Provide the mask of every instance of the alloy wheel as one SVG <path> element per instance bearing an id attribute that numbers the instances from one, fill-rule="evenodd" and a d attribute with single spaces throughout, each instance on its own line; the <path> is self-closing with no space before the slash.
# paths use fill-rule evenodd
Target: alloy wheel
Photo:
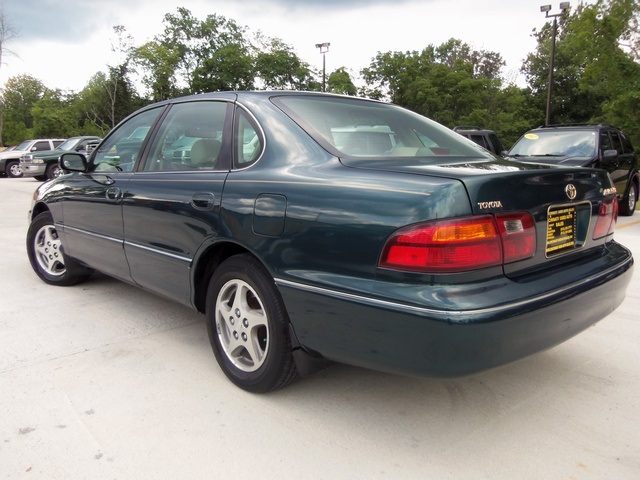
<path id="1" fill-rule="evenodd" d="M 38 264 L 43 271 L 52 276 L 60 276 L 66 273 L 66 268 L 63 262 L 63 256 L 61 250 L 61 243 L 56 230 L 54 226 L 50 225 L 45 225 L 39 229 L 35 236 L 34 243 L 35 258 Z"/>
<path id="2" fill-rule="evenodd" d="M 234 279 L 225 283 L 219 293 L 216 303 L 216 328 L 220 343 L 225 354 L 231 363 L 239 369 L 245 372 L 252 372 L 260 368 L 266 359 L 269 347 L 269 331 L 267 314 L 261 300 L 254 289 L 247 283 L 239 279 Z"/>

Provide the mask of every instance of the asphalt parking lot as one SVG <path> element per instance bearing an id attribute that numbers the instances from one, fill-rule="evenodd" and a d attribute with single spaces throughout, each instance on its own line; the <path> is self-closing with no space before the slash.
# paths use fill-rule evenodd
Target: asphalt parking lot
<path id="1" fill-rule="evenodd" d="M 84 284 L 67 288 L 47 286 L 32 271 L 26 255 L 25 238 L 31 195 L 39 183 L 30 178 L 0 178 L 1 239 L 6 251 L 0 259 L 0 479 L 289 479 L 640 479 L 640 270 L 637 266 L 623 306 L 594 327 L 558 347 L 506 367 L 469 378 L 445 380 L 402 377 L 337 365 L 270 395 L 252 395 L 232 385 L 217 366 L 207 338 L 203 315 L 99 274 Z M 620 218 L 615 237 L 640 259 L 640 213 Z"/>

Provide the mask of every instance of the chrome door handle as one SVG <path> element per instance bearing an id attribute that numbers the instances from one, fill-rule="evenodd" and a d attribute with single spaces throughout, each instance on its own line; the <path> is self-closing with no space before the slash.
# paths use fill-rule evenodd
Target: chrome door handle
<path id="1" fill-rule="evenodd" d="M 207 192 L 200 192 L 202 193 L 197 193 L 192 196 L 191 201 L 191 205 L 195 208 L 199 210 L 211 210 L 213 207 L 215 198 L 214 194 Z"/>

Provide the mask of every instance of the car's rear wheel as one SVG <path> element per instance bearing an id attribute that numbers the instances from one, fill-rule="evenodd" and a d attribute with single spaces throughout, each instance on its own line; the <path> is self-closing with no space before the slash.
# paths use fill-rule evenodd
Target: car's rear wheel
<path id="1" fill-rule="evenodd" d="M 58 162 L 56 162 L 47 166 L 46 171 L 46 175 L 47 179 L 53 179 L 58 177 L 64 173 Z"/>
<path id="2" fill-rule="evenodd" d="M 251 255 L 243 254 L 229 258 L 218 267 L 212 276 L 207 293 L 206 320 L 209 338 L 218 363 L 228 378 L 239 387 L 251 392 L 262 393 L 282 388 L 292 382 L 299 375 L 294 362 L 288 328 L 289 321 L 281 298 L 272 278 L 260 263 Z"/>
<path id="3" fill-rule="evenodd" d="M 6 171 L 8 176 L 12 178 L 17 178 L 22 176 L 23 175 L 19 162 L 14 160 L 15 161 L 11 161 L 7 162 L 6 167 Z"/>
<path id="4" fill-rule="evenodd" d="M 633 215 L 636 207 L 637 201 L 637 193 L 638 195 L 636 184 L 632 182 L 629 187 L 629 191 L 626 197 L 624 197 L 620 205 L 620 214 L 624 216 L 628 216 Z"/>
<path id="5" fill-rule="evenodd" d="M 81 266 L 66 257 L 50 212 L 43 212 L 34 218 L 29 227 L 27 234 L 27 250 L 30 262 L 37 275 L 45 282 L 52 285 L 67 286 L 75 284 L 84 280 L 91 274 L 91 270 Z"/>

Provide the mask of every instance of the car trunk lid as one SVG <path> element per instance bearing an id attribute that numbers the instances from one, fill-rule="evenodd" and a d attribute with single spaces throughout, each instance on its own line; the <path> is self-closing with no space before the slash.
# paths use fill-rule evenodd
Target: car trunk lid
<path id="1" fill-rule="evenodd" d="M 612 217 L 618 215 L 611 210 L 616 194 L 606 170 L 560 167 L 509 162 L 504 160 L 470 159 L 459 160 L 449 159 L 435 163 L 431 159 L 371 160 L 350 159 L 342 162 L 351 167 L 451 178 L 462 182 L 467 192 L 471 211 L 475 215 L 496 215 L 515 212 L 528 212 L 534 219 L 536 242 L 535 256 L 504 266 L 506 276 L 514 277 L 555 266 L 590 253 L 591 248 L 603 245 L 612 229 L 602 226 L 598 220 L 603 211 Z"/>

